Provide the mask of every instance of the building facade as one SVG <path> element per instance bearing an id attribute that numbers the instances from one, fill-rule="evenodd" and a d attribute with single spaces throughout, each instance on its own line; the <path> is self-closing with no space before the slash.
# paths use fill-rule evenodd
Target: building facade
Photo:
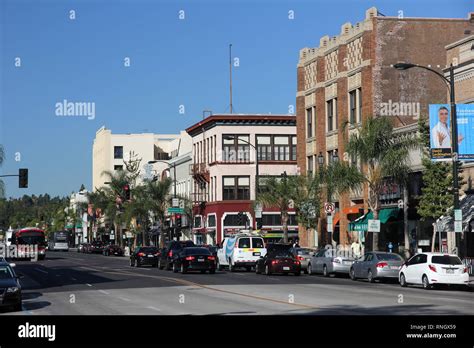
<path id="1" fill-rule="evenodd" d="M 140 175 L 137 180 L 137 184 L 140 184 L 144 178 L 152 178 L 151 168 L 148 162 L 155 160 L 168 160 L 170 157 L 172 142 L 179 137 L 179 135 L 171 134 L 160 135 L 151 133 L 133 134 L 112 134 L 111 130 L 101 127 L 96 133 L 93 145 L 93 169 L 93 190 L 102 187 L 108 179 L 103 173 L 106 171 L 113 173 L 119 170 L 125 169 L 125 162 L 130 161 L 130 156 L 134 159 L 141 159 L 140 166 Z M 168 166 L 164 163 L 157 163 L 153 168 L 160 172 Z"/>
<path id="2" fill-rule="evenodd" d="M 210 116 L 186 129 L 192 139 L 192 151 L 193 163 L 190 169 L 193 179 L 194 222 L 193 227 L 194 240 L 198 243 L 215 244 L 221 242 L 224 237 L 235 233 L 243 229 L 255 229 L 256 223 L 253 205 L 256 195 L 256 182 L 263 184 L 265 177 L 297 174 L 296 157 L 296 117 L 291 115 L 222 114 Z M 280 239 L 282 235 L 279 211 L 263 210 L 262 219 L 264 237 Z M 296 238 L 298 229 L 293 211 L 290 218 L 290 237 Z"/>
<path id="3" fill-rule="evenodd" d="M 472 16 L 467 19 L 413 18 L 386 17 L 380 14 L 376 8 L 371 8 L 366 11 L 364 20 L 354 25 L 348 23 L 342 24 L 340 34 L 332 37 L 327 36 L 321 37 L 319 47 L 301 49 L 297 70 L 297 107 L 298 165 L 303 173 L 315 172 L 319 165 L 325 165 L 336 158 L 357 163 L 357 159 L 349 159 L 343 147 L 351 134 L 357 133 L 362 121 L 368 117 L 392 117 L 397 133 L 416 134 L 418 117 L 427 113 L 429 103 L 446 103 L 446 86 L 435 76 L 420 69 L 413 69 L 408 72 L 399 72 L 391 66 L 402 61 L 443 68 L 446 64 L 445 45 L 464 37 L 474 29 Z M 367 187 L 359 192 L 352 192 L 335 198 L 336 212 L 334 216 L 334 234 L 328 239 L 325 214 L 322 213 L 318 236 L 313 235 L 317 232 L 300 227 L 301 241 L 319 239 L 319 243 L 329 243 L 333 236 L 337 243 L 346 244 L 350 242 L 349 223 L 368 211 L 367 198 Z M 408 188 L 409 204 L 409 231 L 419 229 L 415 198 L 421 191 L 421 157 L 419 152 L 415 151 L 410 154 L 413 177 Z M 403 189 L 388 182 L 383 198 L 383 209 L 397 209 L 397 202 L 403 198 Z M 389 240 L 404 243 L 400 239 L 401 225 L 387 223 L 380 236 L 379 247 Z M 387 211 L 388 216 L 396 220 L 403 216 L 403 212 Z"/>

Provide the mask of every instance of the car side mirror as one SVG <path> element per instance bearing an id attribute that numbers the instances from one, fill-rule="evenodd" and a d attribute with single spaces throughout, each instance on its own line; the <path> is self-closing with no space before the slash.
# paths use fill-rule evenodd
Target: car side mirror
<path id="1" fill-rule="evenodd" d="M 15 266 L 16 268 L 16 264 L 14 263 L 10 263 L 10 265 L 9 263 L 10 267 L 14 268 Z"/>

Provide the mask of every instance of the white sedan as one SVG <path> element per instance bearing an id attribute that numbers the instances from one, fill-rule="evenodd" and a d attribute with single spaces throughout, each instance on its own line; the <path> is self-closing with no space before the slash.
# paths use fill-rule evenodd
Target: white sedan
<path id="1" fill-rule="evenodd" d="M 415 255 L 402 265 L 399 271 L 399 281 L 401 286 L 405 287 L 409 284 L 421 284 L 424 289 L 430 289 L 437 284 L 448 284 L 469 286 L 469 276 L 467 267 L 461 261 L 457 255 L 438 253 L 430 253 L 426 252 Z"/>

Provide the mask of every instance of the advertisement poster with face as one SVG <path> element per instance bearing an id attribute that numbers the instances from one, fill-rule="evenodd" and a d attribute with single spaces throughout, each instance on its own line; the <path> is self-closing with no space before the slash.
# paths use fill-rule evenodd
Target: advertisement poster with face
<path id="1" fill-rule="evenodd" d="M 430 104 L 429 107 L 430 137 L 430 149 L 431 159 L 437 161 L 448 160 L 452 159 L 451 125 L 450 114 L 450 106 L 447 104 Z"/>

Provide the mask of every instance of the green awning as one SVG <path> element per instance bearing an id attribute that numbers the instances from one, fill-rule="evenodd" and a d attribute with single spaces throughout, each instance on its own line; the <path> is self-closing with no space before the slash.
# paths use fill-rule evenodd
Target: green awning
<path id="1" fill-rule="evenodd" d="M 73 228 L 73 224 L 68 224 L 64 227 L 67 229 L 71 229 Z M 75 227 L 76 228 L 82 228 L 82 222 L 78 222 Z"/>
<path id="2" fill-rule="evenodd" d="M 373 218 L 373 213 L 372 211 L 360 217 L 354 221 L 349 223 L 349 231 L 367 231 L 368 227 L 368 220 Z M 399 213 L 400 208 L 384 208 L 379 211 L 379 219 L 383 225 L 385 223 L 391 218 L 396 218 Z"/>

